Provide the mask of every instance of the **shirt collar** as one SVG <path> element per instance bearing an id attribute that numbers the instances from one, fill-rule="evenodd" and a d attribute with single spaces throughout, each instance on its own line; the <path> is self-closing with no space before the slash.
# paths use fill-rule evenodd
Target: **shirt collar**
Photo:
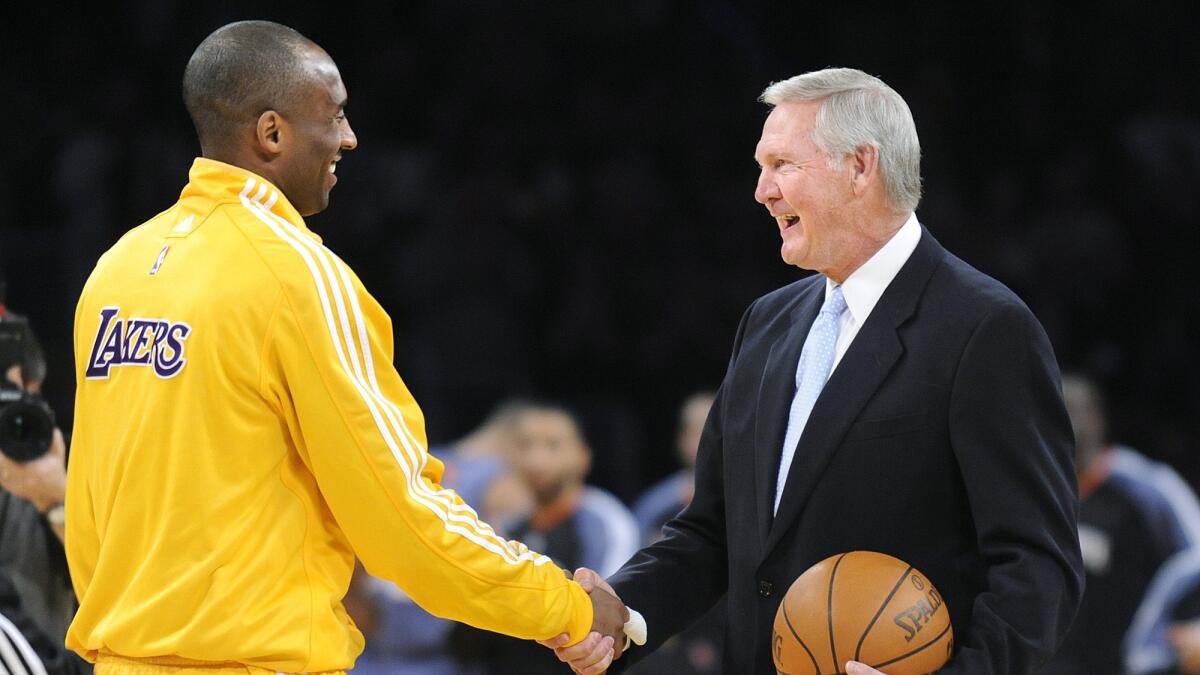
<path id="1" fill-rule="evenodd" d="M 180 195 L 180 201 L 196 198 L 218 202 L 240 202 L 244 198 L 251 200 L 302 229 L 306 233 L 320 241 L 320 237 L 308 230 L 303 218 L 279 189 L 270 182 L 257 174 L 237 166 L 199 156 L 194 161 L 189 172 L 189 181 Z"/>
<path id="2" fill-rule="evenodd" d="M 921 236 L 921 227 L 914 212 L 896 233 L 869 259 L 849 276 L 842 285 L 843 295 L 852 317 L 859 326 L 863 325 L 879 299 L 916 248 Z M 826 279 L 826 299 L 837 285 L 833 281 Z"/>

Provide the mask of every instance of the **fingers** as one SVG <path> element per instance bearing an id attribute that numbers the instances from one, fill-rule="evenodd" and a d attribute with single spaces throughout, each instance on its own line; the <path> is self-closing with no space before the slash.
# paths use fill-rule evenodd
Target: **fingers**
<path id="1" fill-rule="evenodd" d="M 592 632 L 582 641 L 569 647 L 556 649 L 556 654 L 560 660 L 569 664 L 573 671 L 581 675 L 597 675 L 605 671 L 612 662 L 614 655 L 614 642 L 612 638 Z"/>
<path id="2" fill-rule="evenodd" d="M 572 662 L 585 659 L 599 648 L 604 641 L 605 636 L 597 632 L 593 631 L 581 641 L 568 647 L 559 647 L 554 650 L 560 661 L 571 663 Z"/>
<path id="3" fill-rule="evenodd" d="M 849 661 L 846 665 L 846 671 L 847 675 L 884 675 L 883 673 L 864 664 L 854 661 Z"/>
<path id="4" fill-rule="evenodd" d="M 557 649 L 566 646 L 570 639 L 569 633 L 563 633 L 548 640 L 537 640 L 538 644 L 551 649 Z"/>
<path id="5" fill-rule="evenodd" d="M 614 659 L 613 652 L 609 651 L 601 660 L 587 667 L 580 669 L 573 665 L 572 669 L 580 675 L 599 675 L 605 672 Z"/>

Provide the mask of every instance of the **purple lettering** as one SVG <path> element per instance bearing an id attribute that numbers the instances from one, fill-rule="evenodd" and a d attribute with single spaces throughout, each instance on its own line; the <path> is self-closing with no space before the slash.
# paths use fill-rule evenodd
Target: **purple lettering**
<path id="1" fill-rule="evenodd" d="M 156 376 L 164 379 L 176 376 L 187 362 L 184 356 L 184 343 L 193 329 L 187 324 L 182 322 L 173 323 L 162 319 L 117 318 L 120 307 L 104 307 L 100 313 L 101 321 L 94 340 L 85 374 L 86 379 L 103 379 L 108 377 L 111 367 L 126 365 L 153 365 Z"/>
<path id="2" fill-rule="evenodd" d="M 109 363 L 102 358 L 101 345 L 105 343 L 104 339 L 110 322 L 116 314 L 120 311 L 120 307 L 104 307 L 100 312 L 101 321 L 94 341 L 85 375 L 89 379 L 104 378 L 108 377 Z"/>
<path id="3" fill-rule="evenodd" d="M 124 363 L 131 365 L 148 365 L 150 361 L 150 351 L 145 349 L 152 333 L 148 333 L 147 328 L 151 328 L 157 322 L 152 320 L 138 319 L 130 319 L 126 325 L 126 331 L 124 353 L 125 351 Z"/>
<path id="4" fill-rule="evenodd" d="M 170 324 L 166 334 L 165 345 L 160 344 L 156 352 L 156 357 L 154 365 L 156 374 L 161 378 L 165 379 L 175 376 L 183 367 L 186 363 L 183 353 L 184 348 L 183 341 L 187 339 L 191 331 L 190 326 L 185 323 Z"/>

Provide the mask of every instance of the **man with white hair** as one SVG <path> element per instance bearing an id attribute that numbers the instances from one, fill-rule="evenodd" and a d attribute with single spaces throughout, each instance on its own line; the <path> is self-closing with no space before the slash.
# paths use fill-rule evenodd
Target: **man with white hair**
<path id="1" fill-rule="evenodd" d="M 626 604 L 644 617 L 649 641 L 626 652 L 613 669 L 621 669 L 687 626 L 726 592 L 728 627 L 723 672 L 775 673 L 771 635 L 776 610 L 792 581 L 813 564 L 844 551 L 875 550 L 900 558 L 928 575 L 944 597 L 954 631 L 954 652 L 942 673 L 1014 675 L 1032 672 L 1055 651 L 1078 606 L 1083 574 L 1076 531 L 1077 503 L 1071 428 L 1062 399 L 1058 366 L 1045 333 L 1028 308 L 1008 289 L 947 252 L 914 217 L 920 196 L 920 147 L 911 114 L 903 99 L 882 81 L 855 69 L 827 69 L 771 84 L 761 98 L 771 109 L 754 155 L 761 168 L 754 198 L 768 209 L 780 232 L 783 261 L 815 273 L 752 302 L 738 329 L 730 362 L 701 439 L 693 502 L 666 526 L 664 538 L 639 552 L 608 582 Z M 592 639 L 557 652 L 579 673 L 602 672 L 613 658 Z M 881 672 L 840 653 L 816 670 L 860 675 Z M 917 635 L 913 649 L 935 642 L 937 635 Z M 581 569 L 584 588 L 604 581 Z"/>

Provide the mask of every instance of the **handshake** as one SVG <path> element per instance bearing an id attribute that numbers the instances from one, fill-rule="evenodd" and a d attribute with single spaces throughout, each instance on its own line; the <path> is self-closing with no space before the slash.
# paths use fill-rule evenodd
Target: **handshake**
<path id="1" fill-rule="evenodd" d="M 587 568 L 580 568 L 574 573 L 574 578 L 590 596 L 593 606 L 593 624 L 590 632 L 584 640 L 568 647 L 569 635 L 565 633 L 538 643 L 554 650 L 559 659 L 570 666 L 574 672 L 580 675 L 597 675 L 604 672 L 622 654 L 630 639 L 639 644 L 645 643 L 645 627 L 640 618 L 634 622 L 637 626 L 630 626 L 630 612 L 609 584 L 594 571 Z"/>

